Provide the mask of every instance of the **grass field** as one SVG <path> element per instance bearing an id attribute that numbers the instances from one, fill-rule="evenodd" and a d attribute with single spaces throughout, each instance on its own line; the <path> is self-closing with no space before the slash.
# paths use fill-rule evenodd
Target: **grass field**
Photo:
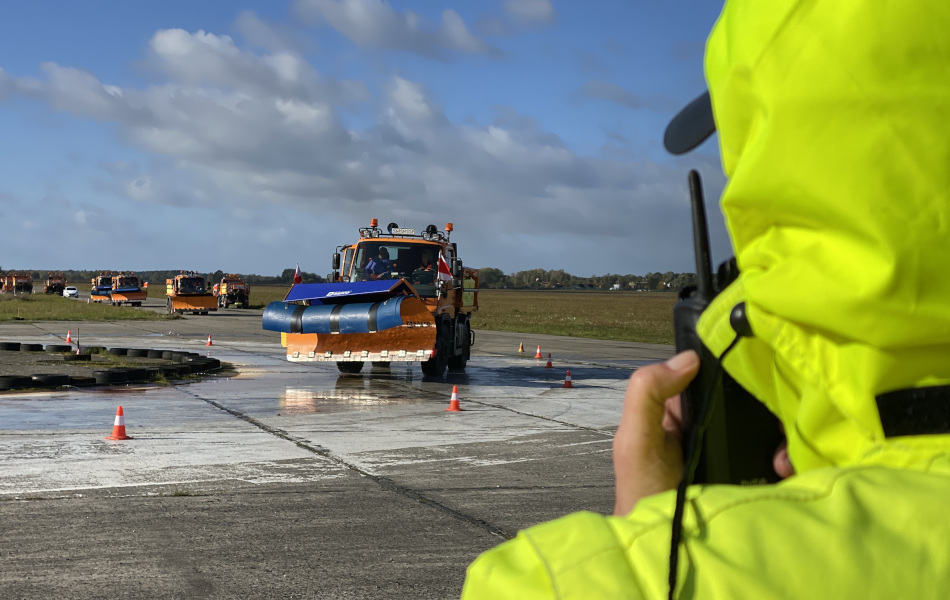
<path id="1" fill-rule="evenodd" d="M 564 291 L 484 290 L 478 293 L 479 308 L 472 321 L 476 329 L 560 335 L 578 337 L 665 344 L 673 344 L 672 309 L 678 295 L 670 293 L 642 293 L 611 291 Z M 61 320 L 65 321 L 142 319 L 153 320 L 176 318 L 150 310 L 127 307 L 114 307 L 108 304 L 88 304 L 83 300 L 69 300 L 61 297 L 39 294 L 15 297 L 3 293 L 0 297 L 0 321 L 14 320 L 18 316 L 25 320 Z M 261 310 L 270 302 L 283 300 L 289 288 L 285 286 L 251 286 L 251 308 Z M 152 284 L 149 288 L 149 299 L 165 299 L 165 286 Z M 84 299 L 88 297 L 89 284 L 75 284 Z"/>
<path id="2" fill-rule="evenodd" d="M 670 293 L 641 293 L 610 291 L 597 291 L 583 292 L 561 291 L 484 290 L 478 294 L 479 309 L 472 320 L 475 329 L 485 329 L 664 344 L 673 344 L 672 309 L 678 295 Z"/>
<path id="3" fill-rule="evenodd" d="M 69 299 L 59 296 L 39 293 L 32 295 L 18 295 L 4 294 L 0 295 L 0 321 L 24 320 L 33 321 L 41 320 L 72 321 L 152 320 L 170 319 L 174 317 L 152 311 L 129 307 L 114 307 L 110 304 L 88 303 L 84 300 Z"/>

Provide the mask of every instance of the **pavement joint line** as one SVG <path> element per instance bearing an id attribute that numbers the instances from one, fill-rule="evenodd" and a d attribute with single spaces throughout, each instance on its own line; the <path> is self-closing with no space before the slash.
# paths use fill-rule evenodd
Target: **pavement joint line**
<path id="1" fill-rule="evenodd" d="M 425 505 L 430 506 L 447 514 L 452 517 L 507 540 L 513 539 L 518 533 L 454 509 L 422 494 L 417 490 L 398 484 L 389 478 L 375 475 L 352 464 L 333 454 L 328 450 L 320 446 L 303 441 L 278 428 L 272 427 L 252 417 L 241 412 L 230 408 L 216 401 L 205 398 L 188 390 L 181 391 L 235 417 L 255 426 L 265 432 L 290 442 L 305 450 L 328 459 L 360 475 L 368 478 L 378 485 L 380 489 L 404 496 Z"/>

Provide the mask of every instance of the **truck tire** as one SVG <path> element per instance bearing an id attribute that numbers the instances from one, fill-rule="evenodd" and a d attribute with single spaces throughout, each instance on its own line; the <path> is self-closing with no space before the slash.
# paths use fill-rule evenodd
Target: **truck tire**
<path id="1" fill-rule="evenodd" d="M 421 363 L 421 367 L 424 375 L 428 376 L 439 377 L 443 376 L 447 367 L 447 362 L 446 353 L 443 348 L 439 347 L 434 357 Z"/>
<path id="2" fill-rule="evenodd" d="M 447 362 L 448 369 L 452 371 L 464 371 L 467 365 L 467 358 L 463 352 L 462 354 L 455 356 L 450 357 Z"/>
<path id="3" fill-rule="evenodd" d="M 456 371 L 463 371 L 465 370 L 470 353 L 471 333 L 470 326 L 467 320 L 463 320 L 460 324 L 462 331 L 458 332 L 459 338 L 464 340 L 460 349 L 460 354 L 449 357 L 447 362 L 449 370 Z"/>
<path id="4" fill-rule="evenodd" d="M 338 368 L 341 373 L 354 374 L 358 373 L 362 370 L 364 362 L 360 361 L 350 361 L 346 362 L 336 362 Z"/>

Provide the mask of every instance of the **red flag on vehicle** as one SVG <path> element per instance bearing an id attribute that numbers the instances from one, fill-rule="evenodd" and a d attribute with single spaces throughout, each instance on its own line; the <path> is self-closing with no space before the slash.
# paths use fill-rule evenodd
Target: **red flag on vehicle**
<path id="1" fill-rule="evenodd" d="M 294 285 L 295 284 L 300 284 L 302 281 L 301 272 L 299 267 L 299 263 L 297 263 L 295 272 L 293 278 Z"/>
<path id="2" fill-rule="evenodd" d="M 452 279 L 451 271 L 442 253 L 440 251 L 438 259 L 438 278 L 444 281 L 448 281 Z"/>

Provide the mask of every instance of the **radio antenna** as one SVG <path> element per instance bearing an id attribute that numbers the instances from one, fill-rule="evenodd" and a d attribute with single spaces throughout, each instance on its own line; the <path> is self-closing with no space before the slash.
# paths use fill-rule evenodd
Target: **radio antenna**
<path id="1" fill-rule="evenodd" d="M 700 298 L 708 302 L 714 298 L 708 229 L 701 179 L 697 170 L 690 170 L 688 176 L 692 216 L 694 252 L 696 265 L 697 289 Z"/>

